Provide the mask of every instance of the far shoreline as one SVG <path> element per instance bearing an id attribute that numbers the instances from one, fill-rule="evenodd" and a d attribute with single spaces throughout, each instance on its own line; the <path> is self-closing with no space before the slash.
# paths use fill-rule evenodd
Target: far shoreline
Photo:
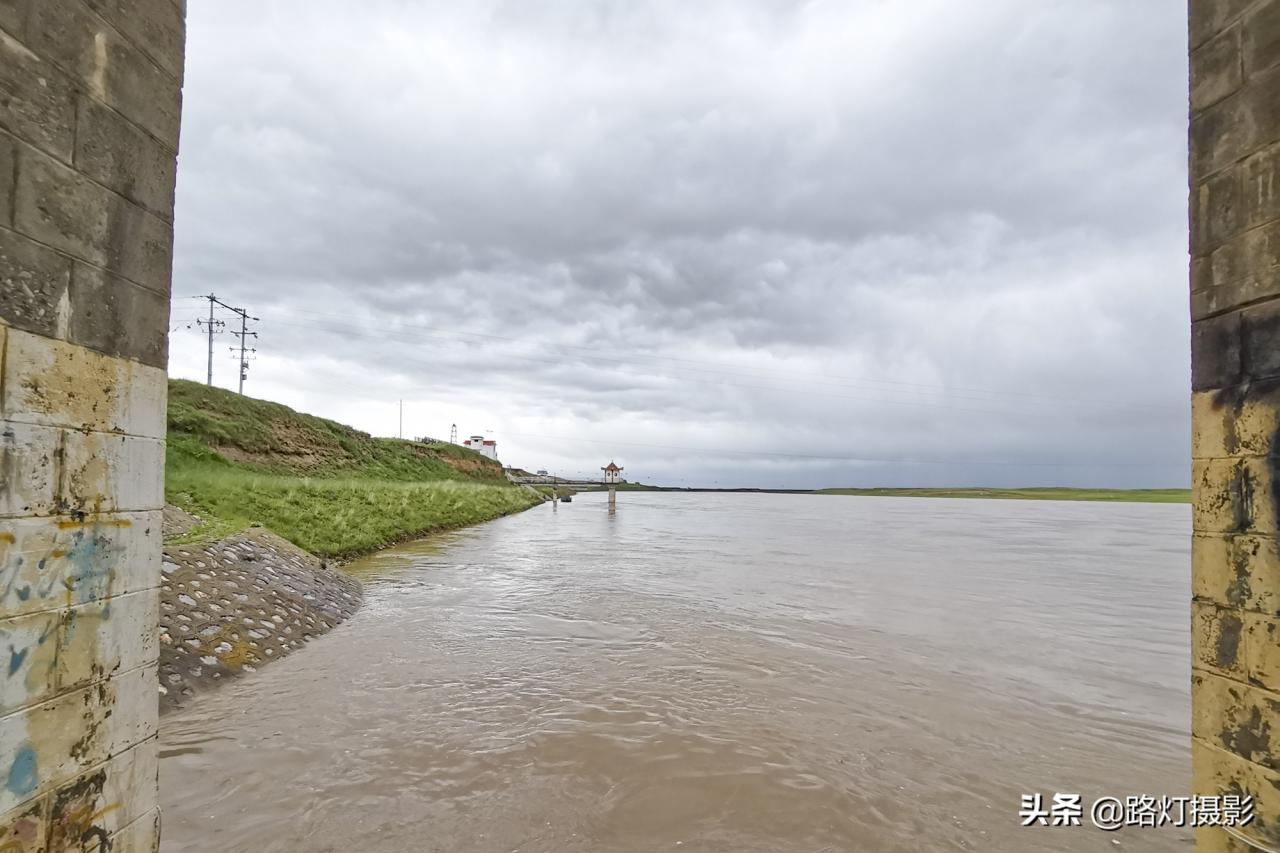
<path id="1" fill-rule="evenodd" d="M 907 497 L 1012 500 L 1028 500 L 1190 504 L 1192 500 L 1192 489 L 1126 489 L 1051 487 L 1002 488 L 992 487 L 903 487 L 791 489 L 686 487 L 654 486 L 636 483 L 630 483 L 617 486 L 619 491 L 639 491 L 681 493 L 720 493 L 830 495 L 874 497 Z M 601 490 L 597 484 L 567 483 L 585 491 Z"/>

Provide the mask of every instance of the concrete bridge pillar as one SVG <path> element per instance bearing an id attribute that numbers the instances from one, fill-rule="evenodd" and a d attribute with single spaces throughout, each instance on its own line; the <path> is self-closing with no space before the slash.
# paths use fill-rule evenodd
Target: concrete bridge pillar
<path id="1" fill-rule="evenodd" d="M 185 39 L 185 0 L 0 0 L 0 849 L 8 853 L 73 850 L 154 851 L 158 845 L 157 764 L 157 634 L 173 200 Z"/>
<path id="2" fill-rule="evenodd" d="M 1280 848 L 1280 529 L 1280 0 L 1192 0 L 1190 7 L 1191 86 L 1190 215 L 1193 419 L 1193 749 L 1194 785 L 1196 794 L 1248 794 L 1256 799 L 1256 821 L 1241 830 L 1199 829 L 1196 846 L 1202 853 Z"/>

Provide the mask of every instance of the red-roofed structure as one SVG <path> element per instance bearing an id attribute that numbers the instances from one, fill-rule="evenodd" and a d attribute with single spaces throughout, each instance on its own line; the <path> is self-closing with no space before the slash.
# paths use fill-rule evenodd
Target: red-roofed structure
<path id="1" fill-rule="evenodd" d="M 496 440 L 490 440 L 486 439 L 481 435 L 474 435 L 462 443 L 463 445 L 492 459 L 497 460 Z"/>

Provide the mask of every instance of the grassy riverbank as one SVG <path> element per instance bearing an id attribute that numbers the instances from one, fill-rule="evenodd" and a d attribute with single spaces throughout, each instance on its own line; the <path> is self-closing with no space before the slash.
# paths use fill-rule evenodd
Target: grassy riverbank
<path id="1" fill-rule="evenodd" d="M 508 484 L 499 464 L 469 450 L 446 443 L 427 444 L 374 437 L 341 424 L 294 411 L 287 407 L 176 379 L 170 383 L 169 427 L 165 491 L 168 501 L 200 517 L 204 523 L 184 538 L 217 538 L 256 523 L 317 555 L 340 558 L 367 552 L 415 535 L 464 526 L 526 509 L 540 501 L 537 493 Z"/>
<path id="2" fill-rule="evenodd" d="M 1082 501 L 1168 503 L 1191 503 L 1191 493 L 1189 489 L 1149 489 L 1133 490 L 1111 489 L 1085 489 L 1058 487 L 998 489 L 997 488 L 838 488 L 818 490 L 818 494 L 890 497 L 934 497 L 988 499 Z"/>

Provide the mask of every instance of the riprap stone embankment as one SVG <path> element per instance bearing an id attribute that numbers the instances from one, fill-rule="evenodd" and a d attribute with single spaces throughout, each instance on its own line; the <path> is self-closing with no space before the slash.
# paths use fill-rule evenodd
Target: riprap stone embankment
<path id="1" fill-rule="evenodd" d="M 224 539 L 210 542 L 169 545 L 165 547 L 160 608 L 160 661 L 161 707 L 165 710 L 180 706 L 200 692 L 286 656 L 314 637 L 324 634 L 357 610 L 363 597 L 360 582 L 328 567 L 321 560 L 262 528 L 250 528 Z M 182 525 L 181 515 L 168 512 L 166 523 Z"/>

